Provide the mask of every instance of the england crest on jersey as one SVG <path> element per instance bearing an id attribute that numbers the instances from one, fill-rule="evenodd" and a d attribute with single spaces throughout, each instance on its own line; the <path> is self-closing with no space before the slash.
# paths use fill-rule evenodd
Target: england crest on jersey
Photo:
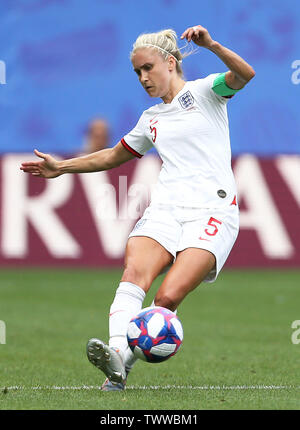
<path id="1" fill-rule="evenodd" d="M 180 99 L 178 99 L 183 109 L 186 109 L 190 107 L 194 104 L 194 99 L 190 91 L 188 91 L 183 94 L 183 95 L 178 98 Z"/>

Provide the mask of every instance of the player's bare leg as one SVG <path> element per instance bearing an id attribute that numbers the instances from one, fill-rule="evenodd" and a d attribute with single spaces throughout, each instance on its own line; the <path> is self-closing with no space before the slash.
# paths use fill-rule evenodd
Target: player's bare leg
<path id="1" fill-rule="evenodd" d="M 125 253 L 125 265 L 121 281 L 133 282 L 141 287 L 146 292 L 148 291 L 152 283 L 165 267 L 171 264 L 173 260 L 173 256 L 161 245 L 155 240 L 151 238 L 143 236 L 139 236 L 137 237 L 132 237 L 128 240 Z"/>
<path id="2" fill-rule="evenodd" d="M 207 250 L 194 248 L 188 248 L 178 253 L 178 254 L 175 262 L 167 274 L 156 295 L 154 301 L 155 305 L 165 307 L 173 311 L 175 311 L 187 294 L 193 290 L 205 279 L 208 274 L 215 266 L 215 256 Z"/>
<path id="3" fill-rule="evenodd" d="M 124 389 L 127 375 L 135 360 L 131 351 L 127 343 L 127 329 L 130 319 L 139 312 L 142 307 L 143 300 L 153 281 L 161 272 L 161 271 L 173 261 L 173 256 L 167 251 L 156 241 L 147 237 L 133 237 L 128 240 L 125 255 L 125 266 L 121 281 L 110 309 L 109 329 L 110 333 L 110 337 L 109 346 L 95 338 L 90 340 L 87 347 L 87 354 L 90 361 L 98 368 L 104 372 L 108 379 L 104 383 L 102 387 L 102 391 L 115 391 Z"/>

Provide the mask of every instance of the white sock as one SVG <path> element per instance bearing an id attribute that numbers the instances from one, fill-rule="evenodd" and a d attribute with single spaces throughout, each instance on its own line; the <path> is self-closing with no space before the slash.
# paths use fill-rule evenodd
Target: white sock
<path id="1" fill-rule="evenodd" d="M 146 295 L 143 289 L 133 283 L 127 282 L 120 282 L 119 287 L 117 288 L 114 300 L 110 308 L 109 321 L 109 346 L 117 348 L 120 350 L 124 358 L 126 370 L 129 370 L 133 365 L 135 361 L 133 354 L 128 346 L 127 337 L 127 331 L 128 325 L 132 317 L 136 315 L 142 309 L 143 301 Z"/>

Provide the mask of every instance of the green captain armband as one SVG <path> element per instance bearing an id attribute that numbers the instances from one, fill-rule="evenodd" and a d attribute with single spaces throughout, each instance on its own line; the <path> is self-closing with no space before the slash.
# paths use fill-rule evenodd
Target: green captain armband
<path id="1" fill-rule="evenodd" d="M 215 79 L 213 83 L 212 90 L 217 94 L 220 96 L 226 97 L 227 96 L 231 96 L 241 90 L 237 89 L 233 89 L 229 87 L 226 83 L 225 77 L 225 73 L 220 73 Z"/>

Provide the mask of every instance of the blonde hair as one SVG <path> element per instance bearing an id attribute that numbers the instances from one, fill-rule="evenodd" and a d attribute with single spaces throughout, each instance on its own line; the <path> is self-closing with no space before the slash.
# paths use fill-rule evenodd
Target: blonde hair
<path id="1" fill-rule="evenodd" d="M 170 55 L 176 60 L 176 68 L 177 72 L 181 77 L 183 74 L 182 65 L 182 59 L 196 51 L 185 53 L 181 53 L 181 49 L 187 47 L 179 48 L 177 44 L 177 36 L 175 31 L 171 29 L 166 29 L 155 33 L 146 33 L 139 35 L 137 39 L 133 45 L 133 48 L 130 54 L 130 58 L 132 61 L 132 58 L 137 49 L 143 48 L 147 47 L 157 49 L 166 61 Z"/>

